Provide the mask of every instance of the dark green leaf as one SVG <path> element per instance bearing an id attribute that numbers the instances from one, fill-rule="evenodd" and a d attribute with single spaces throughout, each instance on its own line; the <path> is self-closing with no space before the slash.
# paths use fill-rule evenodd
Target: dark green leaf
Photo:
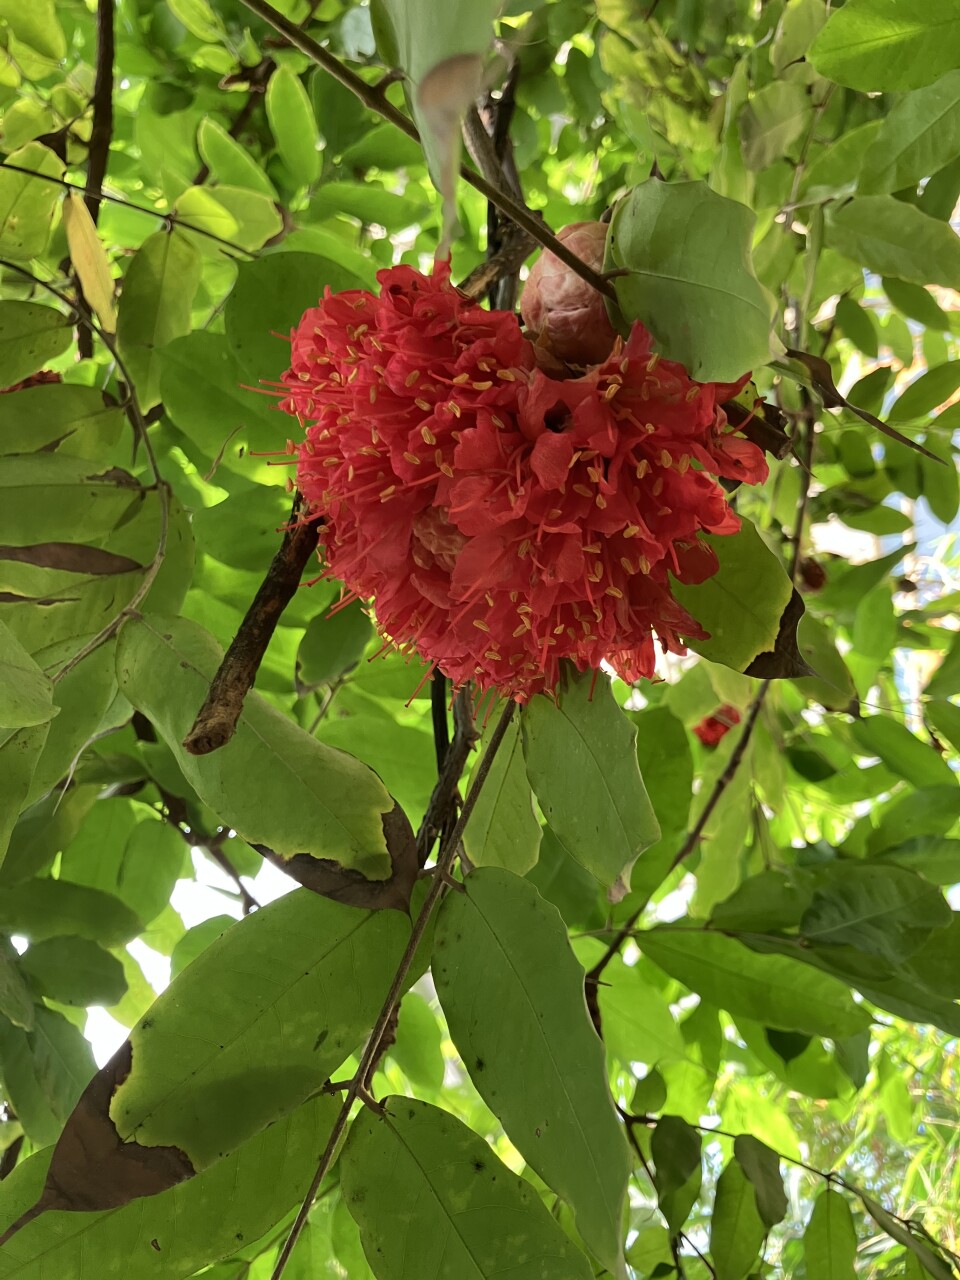
<path id="1" fill-rule="evenodd" d="M 675 1235 L 686 1220 L 700 1193 L 702 1178 L 702 1142 L 699 1132 L 680 1117 L 667 1114 L 658 1119 L 651 1140 L 651 1151 L 655 1167 L 654 1179 L 660 1208 L 671 1232 Z"/>
<path id="2" fill-rule="evenodd" d="M 773 1228 L 785 1218 L 788 1210 L 788 1202 L 780 1169 L 780 1159 L 777 1153 L 758 1139 L 747 1133 L 736 1137 L 734 1144 L 735 1157 L 743 1172 L 753 1185 L 759 1215 L 767 1229 Z"/>
<path id="3" fill-rule="evenodd" d="M 5 887 L 0 897 L 0 930 L 24 935 L 33 941 L 39 941 L 59 935 L 76 935 L 110 946 L 124 944 L 139 933 L 142 926 L 127 906 L 116 898 L 99 890 L 45 877 Z"/>
<path id="4" fill-rule="evenodd" d="M 53 216 L 61 197 L 61 190 L 56 181 L 63 174 L 63 164 L 54 152 L 38 141 L 31 141 L 6 157 L 6 162 L 0 169 L 0 255 L 23 263 L 43 254 L 49 240 Z M 0 381 L 5 386 L 20 379 L 6 377 L 3 334 L 0 327 Z M 26 372 L 32 372 L 53 356 L 65 350 L 65 344 L 46 351 L 40 361 Z M 3 302 L 0 316 L 6 315 L 10 304 Z M 26 10 L 14 0 L 13 6 L 22 14 Z M 10 6 L 10 0 L 4 0 L 5 5 Z"/>

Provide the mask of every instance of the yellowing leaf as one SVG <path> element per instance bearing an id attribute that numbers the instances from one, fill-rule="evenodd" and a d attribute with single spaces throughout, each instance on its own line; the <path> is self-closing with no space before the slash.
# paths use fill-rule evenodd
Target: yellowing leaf
<path id="1" fill-rule="evenodd" d="M 69 191 L 63 207 L 63 219 L 70 255 L 86 300 L 105 331 L 111 334 L 116 332 L 116 312 L 113 280 L 105 250 L 92 218 L 84 202 L 76 192 Z"/>

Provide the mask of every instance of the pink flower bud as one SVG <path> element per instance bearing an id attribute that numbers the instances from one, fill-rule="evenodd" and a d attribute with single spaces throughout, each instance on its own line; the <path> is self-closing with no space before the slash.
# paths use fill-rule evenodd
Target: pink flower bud
<path id="1" fill-rule="evenodd" d="M 549 251 L 544 250 L 532 268 L 521 297 L 521 314 L 530 337 L 553 355 L 571 364 L 586 365 L 601 363 L 610 353 L 617 335 L 608 317 L 602 295 Z M 581 222 L 566 226 L 556 237 L 596 272 L 602 272 L 607 225 L 599 222 Z"/>

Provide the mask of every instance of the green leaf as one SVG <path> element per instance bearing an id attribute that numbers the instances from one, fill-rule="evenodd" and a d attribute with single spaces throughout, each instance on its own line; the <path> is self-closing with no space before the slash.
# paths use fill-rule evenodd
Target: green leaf
<path id="1" fill-rule="evenodd" d="M 140 1280 L 182 1280 L 269 1231 L 303 1197 L 339 1105 L 339 1098 L 319 1097 L 283 1117 L 196 1178 L 166 1191 L 105 1212 L 47 1213 L 29 1224 L 0 1253 L 0 1276 L 18 1280 L 37 1280 L 52 1266 L 61 1280 L 89 1280 L 90 1274 L 106 1276 L 119 1262 Z M 20 1216 L 41 1194 L 51 1153 L 45 1150 L 24 1161 L 0 1187 L 0 1221 L 6 1224 Z"/>
<path id="2" fill-rule="evenodd" d="M 909 384 L 891 407 L 889 416 L 893 421 L 908 422 L 923 419 L 946 401 L 952 398 L 960 386 L 960 360 L 952 360 L 929 369 Z"/>
<path id="3" fill-rule="evenodd" d="M 849 297 L 842 297 L 837 304 L 835 314 L 836 322 L 846 337 L 866 355 L 871 358 L 876 359 L 879 353 L 879 337 L 867 311 Z"/>
<path id="4" fill-rule="evenodd" d="M 852 726 L 852 737 L 864 755 L 877 756 L 896 774 L 919 789 L 949 784 L 956 781 L 953 771 L 933 745 L 920 740 L 902 724 L 886 715 L 874 715 L 855 721 Z"/>
<path id="5" fill-rule="evenodd" d="M 9 628 L 0 619 L 0 729 L 34 726 L 47 722 L 58 713 L 53 701 L 53 687 L 51 682 Z"/>
<path id="6" fill-rule="evenodd" d="M 627 323 L 640 320 L 653 336 L 664 355 L 683 364 L 698 381 L 733 381 L 771 358 L 773 299 L 758 282 L 749 257 L 754 215 L 745 206 L 716 194 L 701 182 L 666 183 L 651 180 L 635 188 L 615 207 L 607 243 L 607 265 L 630 273 L 614 280 L 618 301 Z"/>
<path id="7" fill-rule="evenodd" d="M 0 732 L 0 868 L 4 862 L 12 834 L 19 815 L 25 806 L 34 775 L 47 738 L 51 721 L 41 725 L 20 730 L 6 737 Z"/>
<path id="8" fill-rule="evenodd" d="M 9 387 L 41 369 L 51 360 L 63 353 L 71 344 L 72 334 L 66 317 L 51 307 L 30 302 L 0 301 L 0 385 Z"/>
<path id="9" fill-rule="evenodd" d="M 296 186 L 310 186 L 317 181 L 321 170 L 320 140 L 312 105 L 306 90 L 297 75 L 286 65 L 277 68 L 269 79 L 265 99 L 268 121 L 282 159 Z"/>
<path id="10" fill-rule="evenodd" d="M 172 420 L 207 457 L 244 476 L 251 476 L 254 464 L 250 453 L 275 451 L 280 443 L 276 411 L 271 412 L 264 398 L 245 386 L 245 373 L 233 354 L 223 334 L 197 331 L 175 339 L 164 347 L 158 358 L 160 392 L 166 410 Z M 244 537 L 242 521 L 234 520 L 235 536 L 239 539 Z M 268 564 L 275 546 L 260 564 Z M 289 514 L 289 503 L 284 499 L 285 517 Z M 272 532 L 275 545 L 279 540 L 275 527 Z"/>
<path id="11" fill-rule="evenodd" d="M 500 9 L 496 0 L 455 0 L 438 7 L 432 0 L 377 0 L 373 13 L 378 49 L 386 65 L 403 69 L 411 86 L 409 96 L 430 174 L 444 204 L 444 223 L 440 252 L 445 253 L 456 222 L 455 200 L 461 147 L 460 132 L 462 118 L 479 94 L 483 83 L 484 59 L 494 40 L 494 21 Z"/>
<path id="12" fill-rule="evenodd" d="M 445 1064 L 442 1049 L 442 1031 L 437 1017 L 425 999 L 415 992 L 408 992 L 401 1001 L 396 1037 L 388 1052 L 412 1082 L 418 1086 L 436 1092 L 442 1088 L 445 1071 Z"/>
<path id="13" fill-rule="evenodd" d="M 929 434 L 924 438 L 924 446 L 938 456 L 947 465 L 940 465 L 924 456 L 919 458 L 923 483 L 922 492 L 934 517 L 947 526 L 952 523 L 960 507 L 960 481 L 953 444 L 950 440 Z"/>
<path id="14" fill-rule="evenodd" d="M 130 1033 L 129 1048 L 133 1065 L 113 1090 L 105 1132 L 116 1130 L 126 1145 L 178 1147 L 194 1170 L 201 1171 L 313 1094 L 359 1043 L 377 1015 L 410 932 L 409 922 L 399 911 L 361 912 L 299 889 L 247 917 L 213 943 L 169 986 Z M 72 1164 L 70 1177 L 100 1188 L 90 1195 L 110 1196 L 110 1157 L 106 1150 L 100 1155 L 91 1151 L 87 1168 Z M 137 1193 L 131 1185 L 119 1202 Z M 70 1124 L 84 1124 L 79 1113 Z"/>
<path id="15" fill-rule="evenodd" d="M 0 937 L 0 1012 L 15 1026 L 27 1031 L 33 1028 L 35 1020 L 33 999 L 23 977 L 17 953 L 6 937 Z"/>
<path id="16" fill-rule="evenodd" d="M 888 195 L 857 196 L 837 209 L 829 211 L 825 225 L 828 242 L 840 252 L 874 272 L 921 285 L 938 284 L 953 288 L 960 287 L 960 241 L 950 225 L 928 216 L 914 206 Z"/>
<path id="17" fill-rule="evenodd" d="M 49 179 L 61 179 L 64 165 L 54 152 L 39 142 L 33 141 L 7 155 L 5 164 L 0 167 L 0 255 L 22 263 L 39 256 L 47 249 L 54 213 L 60 201 L 62 192 L 57 182 Z M 12 0 L 19 12 L 26 12 L 26 7 Z M 56 351 L 48 353 L 44 359 L 65 349 L 61 347 Z M 10 385 L 5 377 L 0 376 L 3 385 Z M 12 304 L 2 303 L 4 311 Z M 44 175 L 35 178 L 31 174 Z"/>
<path id="18" fill-rule="evenodd" d="M 846 943 L 869 955 L 883 956 L 897 964 L 919 946 L 931 929 L 942 929 L 952 921 L 950 911 L 939 889 L 913 872 L 900 867 L 880 867 L 876 864 L 839 861 L 819 868 L 813 900 L 800 923 L 800 933 L 813 943 Z"/>
<path id="19" fill-rule="evenodd" d="M 951 0 L 927 0 L 921 12 L 911 0 L 849 0 L 841 9 L 835 11 L 809 50 L 809 59 L 820 74 L 838 83 L 867 93 L 881 91 L 890 92 L 917 88 L 931 83 L 960 64 L 960 16 Z"/>
<path id="20" fill-rule="evenodd" d="M 564 846 L 615 898 L 624 894 L 630 869 L 640 852 L 659 838 L 659 827 L 637 766 L 636 727 L 617 705 L 608 679 L 588 673 L 569 678 L 556 703 L 544 696 L 536 697 L 522 709 L 522 743 L 528 778 L 550 826 Z"/>
<path id="21" fill-rule="evenodd" d="M 950 1263 L 941 1255 L 933 1251 L 921 1238 L 864 1192 L 858 1190 L 856 1193 L 868 1214 L 888 1235 L 909 1249 L 920 1262 L 926 1272 L 937 1280 L 955 1280 L 956 1273 Z"/>
<path id="22" fill-rule="evenodd" d="M 123 945 L 140 932 L 141 924 L 127 906 L 111 895 L 87 887 L 49 878 L 43 878 L 6 886 L 0 896 L 0 931 L 24 935 L 36 942 L 62 934 L 84 937 L 108 946 Z"/>
<path id="23" fill-rule="evenodd" d="M 62 1004 L 86 1007 L 93 1005 L 109 1006 L 117 1003 L 124 995 L 127 985 L 122 966 L 116 958 L 89 939 L 59 936 L 31 945 L 22 958 L 22 968 L 36 983 L 43 995 Z"/>
<path id="24" fill-rule="evenodd" d="M 661 1061 L 685 1057 L 685 1044 L 667 1001 L 655 987 L 648 982 L 637 968 L 628 966 L 618 957 L 604 970 L 603 985 L 598 986 L 598 996 L 606 1045 L 626 1068 L 635 1062 L 642 1062 L 649 1067 Z"/>
<path id="25" fill-rule="evenodd" d="M 534 811 L 533 797 L 524 764 L 519 718 L 515 718 L 511 722 L 464 832 L 464 847 L 473 866 L 499 866 L 522 877 L 537 864 L 542 836 L 542 829 Z M 486 745 L 496 726 L 498 715 L 494 709 L 490 714 L 480 747 L 480 753 L 468 789 L 472 784 Z"/>
<path id="26" fill-rule="evenodd" d="M 737 1161 L 732 1159 L 726 1166 L 718 1180 L 710 1230 L 710 1254 L 717 1280 L 744 1280 L 760 1253 L 767 1228 L 758 1212 L 754 1187 Z"/>
<path id="27" fill-rule="evenodd" d="M 813 1212 L 804 1232 L 804 1259 L 806 1263 L 806 1275 L 821 1277 L 825 1280 L 853 1280 L 856 1274 L 854 1263 L 856 1256 L 856 1232 L 850 1207 L 844 1196 L 828 1187 L 824 1187 L 813 1207 Z"/>
<path id="28" fill-rule="evenodd" d="M 712 1004 L 737 1016 L 744 1016 L 783 1030 L 836 1037 L 849 1036 L 870 1025 L 870 1015 L 854 1002 L 846 985 L 827 975 L 811 971 L 808 967 L 786 956 L 756 954 L 734 938 L 694 929 L 663 926 L 641 932 L 636 939 L 638 946 L 654 963 Z"/>
<path id="29" fill-rule="evenodd" d="M 152 807 L 121 797 L 113 797 L 96 803 L 75 839 L 63 850 L 59 873 L 62 880 L 85 885 L 111 894 L 127 904 L 144 925 L 150 923 L 166 905 L 177 880 L 183 873 L 187 845 L 174 825 L 161 819 Z"/>
<path id="30" fill-rule="evenodd" d="M 797 679 L 793 682 L 806 696 L 818 702 L 829 710 L 845 710 L 857 694 L 850 671 L 838 651 L 835 641 L 823 621 L 807 612 L 800 622 L 798 629 L 798 644 L 804 660 L 815 674 Z"/>
<path id="31" fill-rule="evenodd" d="M 441 907 L 434 950 L 433 975 L 452 1038 L 479 1093 L 500 1120 L 515 1147 L 549 1185 L 571 1203 L 579 1231 L 590 1248 L 610 1270 L 616 1271 L 622 1251 L 620 1215 L 628 1174 L 627 1149 L 607 1087 L 602 1047 L 589 1020 L 583 994 L 583 971 L 571 951 L 562 920 L 529 883 L 498 868 L 475 870 L 467 879 L 464 893 L 450 893 Z M 503 1054 L 503 1044 L 524 1045 L 524 1071 L 518 1073 L 511 1056 Z"/>
<path id="32" fill-rule="evenodd" d="M 172 340 L 189 332 L 191 325 L 191 306 L 199 284 L 202 260 L 197 250 L 181 235 L 161 230 L 144 241 L 126 272 L 118 312 L 117 340 L 134 382 L 141 408 L 149 409 L 159 402 L 160 350 Z"/>
<path id="33" fill-rule="evenodd" d="M 304 310 L 316 306 L 328 286 L 333 293 L 364 286 L 364 282 L 345 267 L 314 254 L 285 252 L 263 257 L 254 262 L 244 264 L 238 271 L 237 282 L 227 301 L 224 315 L 227 337 L 234 354 L 253 385 L 280 377 L 290 364 L 290 349 L 285 337 L 297 326 Z"/>
<path id="34" fill-rule="evenodd" d="M 318 613 L 308 624 L 297 653 L 297 676 L 302 685 L 311 688 L 331 683 L 357 665 L 365 652 L 368 643 L 375 633 L 370 618 L 359 601 L 354 601 L 330 614 Z"/>
<path id="35" fill-rule="evenodd" d="M 255 694 L 249 694 L 235 736 L 213 755 L 188 755 L 181 744 L 206 693 L 221 656 L 213 639 L 196 625 L 181 619 L 145 618 L 128 622 L 121 633 L 117 659 L 119 684 L 126 697 L 149 718 L 175 755 L 185 777 L 201 799 L 250 844 L 263 843 L 284 860 L 306 853 L 350 867 L 369 879 L 386 879 L 392 870 L 383 829 L 383 816 L 391 811 L 394 802 L 374 773 L 345 754 L 317 742 Z M 179 690 L 175 700 L 167 697 L 171 688 Z M 263 805 L 263 794 L 270 794 L 270 806 Z"/>
<path id="36" fill-rule="evenodd" d="M 742 518 L 740 532 L 728 536 L 706 535 L 704 540 L 718 556 L 719 571 L 701 584 L 687 585 L 672 579 L 673 594 L 710 636 L 707 640 L 687 640 L 689 646 L 711 661 L 751 674 L 767 674 L 750 670 L 758 660 L 774 662 L 780 675 L 803 675 L 807 673 L 796 647 L 795 631 L 791 637 L 788 611 L 794 593 L 790 578 L 780 561 L 768 548 L 751 522 Z M 777 646 L 785 627 L 788 646 L 781 659 Z M 795 629 L 800 614 L 791 623 Z"/>
<path id="37" fill-rule="evenodd" d="M 880 132 L 865 156 L 858 180 L 858 190 L 863 194 L 893 193 L 916 185 L 954 159 L 960 149 L 960 71 L 952 71 L 934 84 L 907 95 L 896 104 L 884 120 Z"/>
<path id="38" fill-rule="evenodd" d="M 66 40 L 56 13 L 55 0 L 35 0 L 29 5 L 23 5 L 17 0 L 0 0 L 0 18 L 14 35 L 39 54 L 55 62 L 62 60 L 67 52 Z"/>
<path id="39" fill-rule="evenodd" d="M 202 119 L 198 132 L 198 147 L 204 162 L 217 182 L 258 192 L 275 201 L 276 195 L 273 185 L 260 166 L 245 148 L 230 135 L 216 120 L 208 116 Z"/>
<path id="40" fill-rule="evenodd" d="M 192 34 L 202 41 L 217 41 L 226 34 L 222 22 L 207 0 L 168 0 L 169 6 L 174 14 Z"/>
<path id="41" fill-rule="evenodd" d="M 743 1172 L 753 1185 L 757 1209 L 764 1225 L 769 1230 L 785 1219 L 788 1208 L 788 1202 L 780 1169 L 780 1157 L 771 1148 L 752 1135 L 744 1134 L 737 1136 L 734 1143 L 735 1157 Z"/>
<path id="42" fill-rule="evenodd" d="M 658 1118 L 651 1140 L 651 1152 L 655 1166 L 654 1181 L 657 1192 L 659 1207 L 671 1232 L 675 1235 L 683 1225 L 699 1195 L 702 1183 L 702 1140 L 698 1131 L 680 1117 L 666 1114 Z"/>
<path id="43" fill-rule="evenodd" d="M 184 239 L 192 243 L 199 253 L 213 254 L 234 246 L 248 250 L 258 249 L 283 230 L 283 222 L 274 196 L 240 187 L 220 185 L 212 188 L 192 186 L 178 196 L 174 206 L 179 228 Z M 230 244 L 224 245 L 212 240 L 212 235 Z"/>
<path id="44" fill-rule="evenodd" d="M 375 1263 L 378 1280 L 420 1280 L 428 1276 L 455 1276 L 459 1280 L 481 1280 L 509 1274 L 517 1280 L 591 1280 L 592 1268 L 554 1220 L 530 1183 L 506 1168 L 486 1143 L 450 1113 L 409 1098 L 387 1098 L 381 1116 L 364 1110 L 353 1123 L 342 1159 L 343 1199 L 359 1227 L 365 1253 Z"/>
<path id="45" fill-rule="evenodd" d="M 54 687 L 54 703 L 59 711 L 52 722 L 31 781 L 27 799 L 32 804 L 67 775 L 83 748 L 106 721 L 107 714 L 117 695 L 115 668 L 115 642 L 107 642 L 70 670 Z M 79 649 L 76 640 L 40 649 L 35 656 L 39 665 L 46 670 L 57 670 Z"/>
<path id="46" fill-rule="evenodd" d="M 236 923 L 234 917 L 226 915 L 219 915 L 206 920 L 186 931 L 176 943 L 170 955 L 171 967 L 171 980 L 179 975 L 204 951 L 221 937 L 224 932 Z"/>
<path id="47" fill-rule="evenodd" d="M 16 394 L 0 398 L 0 452 L 14 454 L 60 447 L 66 453 L 82 458 L 110 457 L 123 429 L 125 418 L 122 408 L 105 402 L 102 392 L 94 388 L 68 384 L 50 384 L 20 389 Z"/>
<path id="48" fill-rule="evenodd" d="M 812 103 L 803 85 L 787 81 L 775 81 L 761 89 L 751 97 L 738 118 L 744 161 L 749 169 L 762 170 L 785 155 L 791 146 L 802 134 L 812 110 Z"/>

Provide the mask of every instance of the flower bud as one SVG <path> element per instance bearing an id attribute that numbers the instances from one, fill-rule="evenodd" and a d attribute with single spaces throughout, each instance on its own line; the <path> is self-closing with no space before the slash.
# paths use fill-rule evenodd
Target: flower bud
<path id="1" fill-rule="evenodd" d="M 610 353 L 617 336 L 607 314 L 603 295 L 550 252 L 545 249 L 533 266 L 523 290 L 520 307 L 523 320 L 531 338 L 541 347 L 565 362 L 580 366 L 601 363 Z M 596 272 L 602 272 L 607 225 L 599 222 L 580 222 L 568 226 L 559 232 L 557 238 Z"/>

